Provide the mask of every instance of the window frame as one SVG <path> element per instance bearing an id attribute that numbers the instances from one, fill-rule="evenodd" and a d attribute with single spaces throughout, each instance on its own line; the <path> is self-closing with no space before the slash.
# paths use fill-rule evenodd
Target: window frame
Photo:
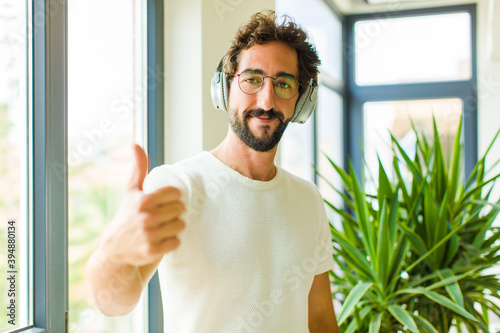
<path id="1" fill-rule="evenodd" d="M 26 28 L 28 48 L 28 99 L 27 106 L 28 118 L 29 148 L 28 165 L 29 175 L 28 197 L 29 253 L 30 258 L 29 281 L 32 301 L 27 307 L 32 313 L 33 325 L 15 329 L 9 332 L 41 333 L 50 332 L 68 332 L 68 129 L 68 104 L 67 100 L 68 82 L 67 34 L 68 28 L 68 19 L 67 0 L 26 0 L 28 4 L 28 24 Z M 163 2 L 159 0 L 147 0 L 147 85 L 146 144 L 152 167 L 162 164 L 164 159 L 164 133 L 163 129 L 164 113 L 164 99 Z M 156 276 L 148 286 L 148 320 L 149 331 L 163 332 L 163 323 L 161 309 L 161 298 Z"/>
<path id="2" fill-rule="evenodd" d="M 462 12 L 469 13 L 471 20 L 471 77 L 467 80 L 422 83 L 400 84 L 368 85 L 358 86 L 355 82 L 355 64 L 354 25 L 357 21 L 369 19 L 384 19 L 388 17 L 388 12 L 378 12 L 366 14 L 346 15 L 343 43 L 344 74 L 347 88 L 346 97 L 346 114 L 348 122 L 346 128 L 347 133 L 345 143 L 347 154 L 352 161 L 357 174 L 361 176 L 363 167 L 363 159 L 362 144 L 364 139 L 363 118 L 363 104 L 367 102 L 449 98 L 460 98 L 463 102 L 463 125 L 465 163 L 464 168 L 465 174 L 469 174 L 472 170 L 477 161 L 478 155 L 477 143 L 478 139 L 477 126 L 477 51 L 476 4 L 404 10 L 389 12 L 391 18 L 410 17 L 437 14 L 448 14 Z"/>
<path id="3" fill-rule="evenodd" d="M 67 269 L 68 247 L 67 224 L 68 213 L 67 118 L 67 13 L 66 0 L 32 0 L 32 66 L 30 71 L 31 81 L 32 115 L 32 140 L 30 144 L 32 148 L 32 199 L 32 216 L 31 223 L 33 235 L 32 255 L 33 279 L 33 316 L 34 326 L 25 332 L 67 332 L 68 298 L 68 276 Z"/>
<path id="4" fill-rule="evenodd" d="M 147 0 L 147 101 L 146 138 L 147 152 L 150 159 L 150 170 L 155 167 L 164 164 L 164 144 L 165 140 L 164 125 L 164 17 L 164 4 L 162 0 Z M 153 332 L 164 333 L 162 303 L 161 294 L 157 271 L 148 284 L 148 322 L 149 332 Z"/>

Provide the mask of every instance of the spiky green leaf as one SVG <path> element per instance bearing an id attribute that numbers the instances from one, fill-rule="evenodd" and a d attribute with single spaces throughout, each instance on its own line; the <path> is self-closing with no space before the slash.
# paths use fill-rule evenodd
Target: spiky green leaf
<path id="1" fill-rule="evenodd" d="M 341 311 L 339 315 L 338 324 L 342 325 L 345 320 L 351 315 L 355 307 L 359 301 L 368 290 L 372 287 L 373 283 L 367 282 L 364 283 L 360 282 L 350 291 L 342 307 Z"/>
<path id="2" fill-rule="evenodd" d="M 417 333 L 421 332 L 420 331 L 417 326 L 411 315 L 405 310 L 400 306 L 394 305 L 389 305 L 387 309 L 393 316 L 396 320 L 397 320 L 403 325 L 407 327 L 411 331 Z"/>

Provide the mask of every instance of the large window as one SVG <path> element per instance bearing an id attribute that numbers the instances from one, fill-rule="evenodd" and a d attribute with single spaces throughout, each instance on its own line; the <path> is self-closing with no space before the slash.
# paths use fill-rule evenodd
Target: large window
<path id="1" fill-rule="evenodd" d="M 408 146 L 412 147 L 411 121 L 431 139 L 433 116 L 436 120 L 441 134 L 446 136 L 446 141 L 452 140 L 459 116 L 464 118 L 463 141 L 465 145 L 465 171 L 469 173 L 477 158 L 476 62 L 475 47 L 475 5 L 371 14 L 355 15 L 347 17 L 346 30 L 345 62 L 348 67 L 349 129 L 349 154 L 356 166 L 359 175 L 364 164 L 376 181 L 367 181 L 368 186 L 376 186 L 377 156 L 387 165 L 391 160 L 389 131 Z"/>
<path id="2" fill-rule="evenodd" d="M 29 184 L 28 173 L 28 142 L 27 135 L 28 131 L 27 88 L 27 45 L 26 27 L 28 21 L 26 3 L 18 0 L 1 0 L 0 5 L 0 162 L 0 244 L 2 244 L 0 254 L 0 297 L 1 301 L 0 332 L 4 332 L 21 327 L 27 326 L 31 321 L 29 289 L 28 230 L 29 223 L 28 212 L 28 188 Z"/>
<path id="3" fill-rule="evenodd" d="M 162 332 L 157 283 L 155 279 L 148 289 L 153 291 L 131 316 L 124 318 L 106 319 L 90 306 L 83 274 L 83 265 L 101 230 L 113 214 L 131 170 L 131 142 L 141 143 L 149 152 L 152 167 L 163 162 L 163 132 L 158 124 L 163 124 L 163 5 L 161 1 L 140 0 L 102 2 L 70 0 L 0 0 L 0 192 L 0 269 L 2 273 L 0 284 L 2 315 L 0 319 L 0 332 L 27 332 L 31 333 L 54 332 Z"/>
<path id="4" fill-rule="evenodd" d="M 367 19 L 356 21 L 354 25 L 355 65 L 355 80 L 357 85 L 363 86 L 370 85 L 469 80 L 472 74 L 471 47 L 471 15 L 467 12 L 450 13 L 403 17 L 387 17 L 383 19 Z"/>
<path id="5" fill-rule="evenodd" d="M 143 131 L 146 112 L 146 84 L 145 79 L 146 67 L 145 48 L 146 34 L 145 1 L 135 0 L 88 1 L 68 0 L 68 178 L 68 247 L 69 331 L 82 333 L 91 332 L 147 332 L 146 303 L 143 299 L 133 312 L 123 317 L 106 317 L 94 308 L 87 287 L 84 272 L 84 266 L 93 250 L 97 247 L 97 242 L 103 228 L 112 218 L 121 199 L 133 166 L 132 145 L 135 141 L 144 146 Z M 97 295 L 98 302 L 104 302 L 113 296 L 112 291 Z"/>

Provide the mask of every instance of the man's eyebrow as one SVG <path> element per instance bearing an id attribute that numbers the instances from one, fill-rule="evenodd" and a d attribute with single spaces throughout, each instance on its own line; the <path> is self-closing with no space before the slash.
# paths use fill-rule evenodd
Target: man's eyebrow
<path id="1" fill-rule="evenodd" d="M 284 71 L 281 71 L 277 73 L 276 76 L 277 77 L 282 76 L 291 77 L 296 79 L 295 75 L 292 74 Z"/>
<path id="2" fill-rule="evenodd" d="M 259 69 L 251 68 L 247 68 L 243 70 L 242 69 L 241 73 L 247 71 L 253 73 L 259 74 L 266 75 L 263 70 Z M 281 72 L 276 73 L 276 77 L 282 76 L 291 77 L 296 79 L 295 75 L 284 71 L 279 71 Z"/>
<path id="3" fill-rule="evenodd" d="M 261 69 L 247 68 L 243 70 L 242 69 L 241 73 L 245 72 L 249 72 L 259 74 L 264 74 L 264 73 Z"/>

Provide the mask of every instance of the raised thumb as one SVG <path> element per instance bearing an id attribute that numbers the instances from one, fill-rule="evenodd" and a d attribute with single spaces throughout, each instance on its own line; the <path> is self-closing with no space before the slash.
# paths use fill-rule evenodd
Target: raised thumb
<path id="1" fill-rule="evenodd" d="M 142 147 L 134 143 L 133 151 L 134 150 L 135 161 L 135 165 L 133 171 L 132 176 L 129 182 L 129 189 L 139 189 L 141 192 L 143 189 L 143 183 L 148 171 L 148 161 L 147 156 Z"/>

